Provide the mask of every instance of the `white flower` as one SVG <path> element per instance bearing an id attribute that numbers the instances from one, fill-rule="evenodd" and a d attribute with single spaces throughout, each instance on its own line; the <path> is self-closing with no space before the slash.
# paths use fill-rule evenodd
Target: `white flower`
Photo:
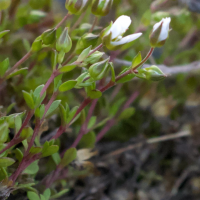
<path id="1" fill-rule="evenodd" d="M 169 33 L 169 27 L 171 20 L 171 19 L 169 16 L 168 18 L 164 18 L 159 22 L 154 25 L 153 28 L 152 32 L 150 36 L 150 39 L 152 46 L 156 47 L 157 45 L 158 47 L 163 45 L 168 37 Z"/>
<path id="2" fill-rule="evenodd" d="M 113 50 L 111 49 L 115 49 L 118 46 L 131 42 L 134 40 L 135 40 L 141 36 L 143 34 L 141 33 L 137 33 L 129 35 L 123 38 L 123 34 L 126 32 L 129 27 L 131 23 L 131 21 L 130 17 L 123 15 L 122 15 L 114 22 L 109 30 L 105 30 L 106 32 L 107 33 L 103 32 L 102 34 L 104 38 L 105 37 L 111 34 L 111 37 L 109 43 L 109 45 L 107 41 L 106 44 L 107 48 Z"/>

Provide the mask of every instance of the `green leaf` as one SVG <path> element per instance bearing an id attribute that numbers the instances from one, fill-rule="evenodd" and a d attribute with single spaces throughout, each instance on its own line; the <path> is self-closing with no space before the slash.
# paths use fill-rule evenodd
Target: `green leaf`
<path id="1" fill-rule="evenodd" d="M 92 47 L 92 45 L 90 46 L 82 51 L 82 52 L 79 56 L 76 62 L 83 62 L 87 57 L 90 52 L 90 51 Z"/>
<path id="2" fill-rule="evenodd" d="M 69 123 L 73 118 L 77 111 L 79 107 L 78 106 L 74 106 L 76 107 L 73 107 L 69 113 L 69 115 L 67 119 L 67 123 Z"/>
<path id="3" fill-rule="evenodd" d="M 23 39 L 23 44 L 27 52 L 29 52 L 31 50 L 31 46 L 28 40 L 27 39 Z"/>
<path id="4" fill-rule="evenodd" d="M 0 127 L 0 143 L 3 143 L 7 141 L 9 132 L 9 127 L 8 123 L 4 122 L 6 123 L 1 124 Z"/>
<path id="5" fill-rule="evenodd" d="M 40 197 L 34 192 L 29 191 L 28 193 L 27 191 L 27 197 L 28 195 L 29 200 L 40 200 Z"/>
<path id="6" fill-rule="evenodd" d="M 5 157 L 1 157 L 0 160 L 0 167 L 6 167 L 10 166 L 15 163 L 15 160 L 11 158 Z"/>
<path id="7" fill-rule="evenodd" d="M 33 129 L 30 127 L 27 127 L 23 128 L 23 129 L 21 133 L 20 132 L 20 136 L 22 139 L 26 139 L 33 135 Z"/>
<path id="8" fill-rule="evenodd" d="M 137 67 L 136 66 L 141 63 L 142 59 L 141 52 L 139 52 L 134 58 L 132 62 L 132 65 L 131 68 Z"/>
<path id="9" fill-rule="evenodd" d="M 96 140 L 96 137 L 94 132 L 90 132 L 86 134 L 82 137 L 82 138 L 79 143 L 79 147 L 82 148 L 94 148 Z"/>
<path id="10" fill-rule="evenodd" d="M 41 193 L 40 195 L 40 199 L 42 200 L 46 200 L 46 199 Z"/>
<path id="11" fill-rule="evenodd" d="M 52 145 L 50 146 L 46 149 L 44 150 L 46 151 L 42 151 L 42 157 L 46 157 L 51 155 L 57 152 L 58 152 L 59 148 L 60 147 L 56 145 Z"/>
<path id="12" fill-rule="evenodd" d="M 114 82 L 115 82 L 115 75 L 114 66 L 112 62 L 109 62 L 109 66 L 111 71 L 111 81 Z"/>
<path id="13" fill-rule="evenodd" d="M 96 89 L 97 90 L 87 90 L 87 94 L 89 98 L 90 97 L 92 99 L 97 99 L 101 97 L 102 95 L 101 91 L 100 91 Z"/>
<path id="14" fill-rule="evenodd" d="M 8 176 L 6 169 L 2 167 L 0 167 L 0 181 L 2 181 L 2 180 L 7 178 Z"/>
<path id="15" fill-rule="evenodd" d="M 123 97 L 119 99 L 110 107 L 109 113 L 111 116 L 115 116 L 117 112 L 121 106 L 122 104 L 126 99 L 127 98 Z"/>
<path id="16" fill-rule="evenodd" d="M 42 97 L 40 97 L 40 94 L 44 86 L 45 85 L 41 85 L 37 87 L 33 93 L 33 99 L 35 103 L 35 107 L 38 107 L 44 99 L 46 95 L 46 92 L 44 93 Z"/>
<path id="17" fill-rule="evenodd" d="M 34 183 L 27 183 L 25 184 L 21 184 L 17 185 L 17 189 L 24 188 L 28 189 L 32 186 L 36 184 Z M 35 190 L 34 189 L 34 191 L 35 191 Z"/>
<path id="18" fill-rule="evenodd" d="M 46 115 L 47 116 L 51 114 L 57 109 L 61 102 L 61 100 L 57 100 L 53 102 L 47 112 Z"/>
<path id="19" fill-rule="evenodd" d="M 9 62 L 9 58 L 6 58 L 5 60 L 0 63 L 0 77 L 3 77 L 5 74 L 10 65 Z"/>
<path id="20" fill-rule="evenodd" d="M 72 87 L 73 89 L 77 82 L 76 80 L 69 80 L 71 81 L 67 81 L 60 86 L 59 89 L 60 92 L 64 92 L 72 89 Z"/>
<path id="21" fill-rule="evenodd" d="M 28 144 L 27 139 L 26 139 L 22 141 L 23 147 L 24 145 L 25 150 L 27 150 L 28 146 Z"/>
<path id="22" fill-rule="evenodd" d="M 117 81 L 117 83 L 124 83 L 132 80 L 136 75 L 132 73 L 130 74 L 129 74 Z"/>
<path id="23" fill-rule="evenodd" d="M 51 194 L 51 190 L 49 188 L 45 190 L 43 194 L 46 200 L 48 200 L 50 198 Z"/>
<path id="24" fill-rule="evenodd" d="M 61 74 L 55 78 L 54 81 L 54 92 L 56 92 L 62 83 L 62 79 L 61 81 L 63 74 Z"/>
<path id="25" fill-rule="evenodd" d="M 128 108 L 123 111 L 122 112 L 119 117 L 119 120 L 122 120 L 130 118 L 135 112 L 135 108 L 131 107 L 129 108 Z"/>
<path id="26" fill-rule="evenodd" d="M 76 148 L 71 148 L 67 150 L 64 155 L 62 159 L 60 164 L 64 167 L 71 163 L 72 161 L 76 159 L 77 155 L 77 151 Z"/>
<path id="27" fill-rule="evenodd" d="M 22 93 L 23 91 L 23 96 L 26 102 L 26 103 L 30 109 L 34 109 L 35 104 L 31 94 L 23 90 Z"/>
<path id="28" fill-rule="evenodd" d="M 16 104 L 17 103 L 13 103 L 11 104 L 7 107 L 6 112 L 7 114 L 10 113 L 10 112 Z"/>
<path id="29" fill-rule="evenodd" d="M 58 152 L 55 153 L 51 155 L 53 160 L 57 166 L 59 164 L 61 160 L 60 156 Z"/>
<path id="30" fill-rule="evenodd" d="M 7 145 L 4 143 L 0 143 L 0 151 L 6 147 Z M 4 151 L 4 153 L 0 154 L 0 157 L 6 157 L 7 153 L 7 151 Z"/>
<path id="31" fill-rule="evenodd" d="M 23 157 L 23 154 L 19 148 L 16 148 L 15 151 L 15 155 L 18 161 L 21 162 Z"/>
<path id="32" fill-rule="evenodd" d="M 39 169 L 38 162 L 38 160 L 35 161 L 28 166 L 23 172 L 24 174 L 28 174 L 32 175 L 37 173 Z"/>
<path id="33" fill-rule="evenodd" d="M 0 33 L 0 38 L 1 38 L 9 32 L 11 31 L 9 30 L 5 30 L 1 32 Z"/>
<path id="34" fill-rule="evenodd" d="M 31 147 L 30 151 L 29 152 L 29 153 L 34 155 L 41 152 L 42 150 L 42 148 L 40 147 Z"/>
<path id="35" fill-rule="evenodd" d="M 45 111 L 45 106 L 43 103 L 42 105 L 35 109 L 35 116 L 38 118 L 42 119 L 43 116 Z"/>
<path id="36" fill-rule="evenodd" d="M 18 132 L 20 129 L 22 125 L 22 120 L 20 116 L 18 114 L 15 118 L 15 133 L 19 133 Z"/>
<path id="37" fill-rule="evenodd" d="M 27 72 L 28 68 L 26 67 L 27 68 L 22 68 L 18 70 L 13 73 L 12 73 L 8 76 L 5 78 L 7 79 L 11 78 L 20 74 L 21 74 L 25 75 Z"/>
<path id="38" fill-rule="evenodd" d="M 59 198 L 60 197 L 69 191 L 69 189 L 65 189 L 61 191 L 54 195 L 49 199 L 52 199 Z"/>
<path id="39" fill-rule="evenodd" d="M 6 117 L 6 120 L 9 125 L 9 128 L 15 128 L 15 118 L 18 114 L 22 119 L 23 117 L 24 116 L 26 112 L 25 111 L 22 113 L 18 113 L 12 114 Z"/>
<path id="40" fill-rule="evenodd" d="M 61 73 L 65 73 L 73 70 L 77 65 L 71 65 L 73 64 L 69 65 L 71 64 L 67 65 L 66 65 L 60 68 L 59 71 Z"/>
<path id="41" fill-rule="evenodd" d="M 97 117 L 96 116 L 92 116 L 89 121 L 87 129 L 90 129 L 95 125 Z"/>
<path id="42" fill-rule="evenodd" d="M 56 68 L 57 62 L 57 58 L 58 54 L 56 50 L 53 50 L 51 54 L 51 65 L 53 68 L 54 71 Z"/>
<path id="43" fill-rule="evenodd" d="M 61 119 L 61 124 L 64 125 L 67 123 L 67 119 L 68 113 L 67 111 L 61 103 L 59 106 L 59 107 Z"/>

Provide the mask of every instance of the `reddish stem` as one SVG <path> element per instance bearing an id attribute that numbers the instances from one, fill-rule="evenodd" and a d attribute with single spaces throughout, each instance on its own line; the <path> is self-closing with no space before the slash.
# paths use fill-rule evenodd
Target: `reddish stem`
<path id="1" fill-rule="evenodd" d="M 98 134 L 96 138 L 96 142 L 100 141 L 103 137 L 111 128 L 116 122 L 116 120 L 114 119 L 112 119 L 108 121 L 105 126 Z"/>
<path id="2" fill-rule="evenodd" d="M 30 159 L 26 157 L 23 158 L 18 167 L 16 171 L 14 171 L 16 172 L 12 174 L 9 179 L 14 183 L 11 184 L 15 185 L 14 184 L 18 176 L 32 163 L 38 159 L 39 159 L 40 155 L 41 154 L 37 154 L 35 155 Z"/>
<path id="3" fill-rule="evenodd" d="M 89 53 L 87 57 L 88 57 L 98 50 L 102 48 L 103 46 L 102 42 L 101 44 L 94 49 Z"/>
<path id="4" fill-rule="evenodd" d="M 8 143 L 7 142 L 7 146 L 3 149 L 0 151 L 0 154 L 4 153 L 4 152 L 13 146 L 18 144 L 23 141 L 23 139 L 19 137 L 22 130 L 25 128 L 32 117 L 34 112 L 35 111 L 31 110 L 27 113 L 27 115 L 21 127 L 17 133 L 12 140 Z"/>
<path id="5" fill-rule="evenodd" d="M 45 107 L 45 111 L 43 115 L 43 117 L 41 121 L 43 122 L 44 119 L 46 114 L 48 111 L 50 107 L 56 98 L 59 92 L 57 91 L 55 92 L 54 92 L 48 103 Z"/>
<path id="6" fill-rule="evenodd" d="M 40 97 L 44 96 L 43 95 L 46 91 L 50 85 L 50 84 L 55 80 L 53 79 L 59 75 L 59 73 L 57 70 L 53 72 L 48 80 L 42 90 L 40 94 Z"/>
<path id="7" fill-rule="evenodd" d="M 39 131 L 41 124 L 42 124 L 38 118 L 36 121 L 36 123 L 32 137 L 29 143 L 28 142 L 28 147 L 24 155 L 26 157 L 29 153 L 30 150 L 34 143 L 34 141 Z M 23 160 L 22 161 L 23 163 Z"/>
<path id="8" fill-rule="evenodd" d="M 24 140 L 20 138 L 14 138 L 9 142 L 8 142 L 5 148 L 0 151 L 0 155 L 13 146 L 18 144 Z"/>
<path id="9" fill-rule="evenodd" d="M 0 81 L 0 85 L 3 81 L 5 81 L 7 76 L 9 75 L 23 63 L 32 55 L 32 52 L 30 51 L 22 58 L 10 69 L 5 73 L 3 77 Z"/>
<path id="10" fill-rule="evenodd" d="M 86 119 L 80 130 L 80 131 L 76 139 L 72 145 L 70 146 L 72 147 L 76 147 L 82 138 L 87 132 L 88 131 L 87 127 L 90 119 L 92 116 L 94 110 L 96 106 L 98 99 L 95 99 L 92 103 L 91 107 L 90 108 Z"/>
<path id="11" fill-rule="evenodd" d="M 69 17 L 71 16 L 68 12 L 67 15 L 59 22 L 55 28 L 56 29 L 58 29 L 68 18 Z"/>
<path id="12" fill-rule="evenodd" d="M 117 113 L 115 118 L 112 119 L 108 121 L 104 127 L 98 134 L 96 138 L 96 143 L 100 141 L 104 136 L 114 125 L 117 121 L 116 119 L 119 114 L 120 113 Z M 134 92 L 124 105 L 122 109 L 122 111 L 129 107 L 133 101 L 137 98 L 139 94 L 138 92 Z"/>
<path id="13" fill-rule="evenodd" d="M 133 70 L 135 70 L 146 62 L 151 55 L 152 55 L 154 48 L 151 48 L 146 57 L 142 60 L 140 64 L 139 64 L 135 67 L 122 74 L 115 78 L 116 82 L 122 78 L 133 72 Z M 71 121 L 68 126 L 71 126 L 69 125 L 73 124 L 75 118 L 87 105 L 93 101 L 93 99 L 88 98 L 84 100 L 77 111 L 75 115 Z M 115 82 L 110 81 L 106 86 L 99 90 L 102 92 L 102 93 L 116 84 Z M 51 139 L 57 139 L 62 134 L 60 130 L 59 134 L 58 131 L 55 136 Z M 97 48 L 94 49 L 98 49 L 102 47 L 103 45 L 104 44 L 100 44 Z"/>
<path id="14" fill-rule="evenodd" d="M 21 132 L 27 125 L 32 117 L 34 113 L 34 110 L 30 110 L 27 114 L 25 119 L 21 127 L 15 136 L 15 138 L 19 137 Z"/>

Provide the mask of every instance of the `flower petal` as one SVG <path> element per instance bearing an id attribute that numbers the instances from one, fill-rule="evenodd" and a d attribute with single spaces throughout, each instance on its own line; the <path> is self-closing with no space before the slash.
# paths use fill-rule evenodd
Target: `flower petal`
<path id="1" fill-rule="evenodd" d="M 118 18 L 117 19 L 112 26 L 110 30 L 111 33 L 112 31 L 112 39 L 114 39 L 126 32 L 126 31 L 129 27 L 131 23 L 131 20 L 129 16 L 121 15 L 123 16 L 121 16 Z"/>
<path id="2" fill-rule="evenodd" d="M 167 18 L 166 18 L 162 20 L 163 22 L 163 23 L 160 35 L 159 34 L 158 42 L 162 41 L 167 39 L 169 31 L 169 25 L 171 21 L 171 18 L 169 17 Z"/>
<path id="3" fill-rule="evenodd" d="M 153 27 L 153 31 L 151 32 L 154 32 L 161 24 L 163 20 L 163 18 L 160 22 L 156 23 Z"/>
<path id="4" fill-rule="evenodd" d="M 125 37 L 118 41 L 117 41 L 112 42 L 111 40 L 111 45 L 116 46 L 123 45 L 123 44 L 131 42 L 137 39 L 138 38 L 143 34 L 141 33 L 134 33 L 136 34 L 129 35 Z"/>

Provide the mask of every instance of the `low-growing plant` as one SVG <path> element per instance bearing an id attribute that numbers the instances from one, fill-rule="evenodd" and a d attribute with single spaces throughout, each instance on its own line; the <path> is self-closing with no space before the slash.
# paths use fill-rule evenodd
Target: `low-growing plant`
<path id="1" fill-rule="evenodd" d="M 142 32 L 123 36 L 131 24 L 131 18 L 123 14 L 104 28 L 97 26 L 99 18 L 108 14 L 112 7 L 112 0 L 66 0 L 66 16 L 53 28 L 46 30 L 34 39 L 30 46 L 29 41 L 24 38 L 23 42 L 27 52 L 17 63 L 10 67 L 10 57 L 0 61 L 0 95 L 6 95 L 5 90 L 10 84 L 14 88 L 11 93 L 16 93 L 16 100 L 22 104 L 26 102 L 26 109 L 21 112 L 9 114 L 15 106 L 15 101 L 10 105 L 3 105 L 0 121 L 0 197 L 3 199 L 10 196 L 10 194 L 22 189 L 27 191 L 27 197 L 31 200 L 45 200 L 57 198 L 68 192 L 70 186 L 60 180 L 67 178 L 69 174 L 76 176 L 77 171 L 91 171 L 94 167 L 89 159 L 97 154 L 95 150 L 95 144 L 101 140 L 113 124 L 121 120 L 131 117 L 135 111 L 131 104 L 138 96 L 139 92 L 134 92 L 126 102 L 126 98 L 116 99 L 114 105 L 109 105 L 105 98 L 104 106 L 108 111 L 108 115 L 100 118 L 93 114 L 98 101 L 102 97 L 104 92 L 117 85 L 122 84 L 136 78 L 153 81 L 159 81 L 167 77 L 157 66 L 153 65 L 149 67 L 143 68 L 144 63 L 149 59 L 155 48 L 163 46 L 168 37 L 171 18 L 164 18 L 153 26 L 150 35 L 150 50 L 143 59 L 140 51 L 133 59 L 131 66 L 124 68 L 116 73 L 115 66 L 112 61 L 114 59 L 108 56 L 108 52 L 114 51 L 132 46 L 135 40 L 142 37 Z M 27 4 L 20 5 L 17 12 L 18 24 L 13 24 L 10 31 L 5 28 L 10 26 L 8 9 L 11 1 L 0 0 L 0 10 L 1 14 L 0 23 L 0 46 L 11 41 L 10 33 L 12 36 L 17 30 L 26 25 L 38 23 L 48 15 L 40 10 L 44 5 L 48 11 L 48 1 L 43 0 L 39 1 L 32 0 Z M 61 136 L 67 132 L 72 125 L 80 130 L 74 141 L 67 147 L 61 148 L 60 141 Z M 39 184 L 35 179 L 39 169 L 38 162 L 48 157 L 51 161 L 49 173 Z M 41 140 L 41 136 L 46 134 L 46 124 L 51 116 L 59 111 L 59 125 L 53 134 L 47 134 L 45 141 Z M 91 11 L 95 16 L 94 24 L 80 24 L 84 14 Z M 69 105 L 67 99 L 72 99 L 72 93 L 78 96 L 81 89 L 85 98 L 79 106 L 76 101 Z M 40 81 L 28 80 L 34 72 L 34 68 L 37 68 L 37 76 L 41 76 Z M 30 67 L 20 68 L 28 59 L 32 60 Z M 42 62 L 51 65 L 51 71 L 44 69 Z M 73 20 L 76 15 L 81 15 L 76 24 Z M 38 192 L 33 185 L 43 185 Z M 18 46 L 18 56 L 21 55 L 22 47 Z M 17 6 L 13 1 L 12 7 L 13 13 Z M 61 190 L 56 190 L 61 183 Z M 47 82 L 43 80 L 49 75 Z M 36 85 L 35 90 L 29 90 Z M 96 135 L 98 129 L 102 130 Z M 32 84 L 29 88 L 28 84 Z"/>

